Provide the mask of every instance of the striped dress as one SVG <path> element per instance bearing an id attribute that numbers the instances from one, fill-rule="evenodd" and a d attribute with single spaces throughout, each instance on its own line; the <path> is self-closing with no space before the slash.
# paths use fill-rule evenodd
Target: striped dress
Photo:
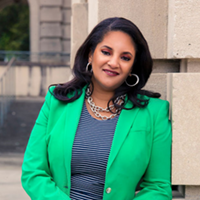
<path id="1" fill-rule="evenodd" d="M 106 168 L 115 129 L 119 115 L 109 120 L 98 120 L 92 117 L 89 113 L 87 109 L 85 104 L 84 104 L 79 123 L 73 146 L 72 152 L 71 171 L 71 185 L 70 198 L 73 200 L 99 200 L 103 198 L 103 194 Z"/>

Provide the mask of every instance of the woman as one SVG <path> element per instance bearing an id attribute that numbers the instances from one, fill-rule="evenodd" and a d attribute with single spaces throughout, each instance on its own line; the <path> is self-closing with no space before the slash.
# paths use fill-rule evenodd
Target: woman
<path id="1" fill-rule="evenodd" d="M 152 70 L 152 59 L 146 41 L 136 26 L 131 22 L 123 18 L 108 18 L 97 25 L 93 30 L 79 49 L 76 56 L 73 70 L 74 78 L 69 82 L 51 87 L 31 134 L 25 154 L 22 170 L 22 185 L 32 200 L 54 200 L 85 199 L 124 200 L 158 200 L 171 200 L 170 173 L 171 127 L 168 117 L 168 101 L 158 100 L 159 94 L 142 90 L 147 81 Z M 136 187 L 142 177 L 141 190 L 136 194 Z"/>

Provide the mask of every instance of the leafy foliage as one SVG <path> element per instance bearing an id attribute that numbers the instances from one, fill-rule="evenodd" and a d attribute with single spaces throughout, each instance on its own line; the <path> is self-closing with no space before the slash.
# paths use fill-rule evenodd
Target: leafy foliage
<path id="1" fill-rule="evenodd" d="M 23 51 L 29 51 L 30 42 L 29 41 L 29 9 L 28 5 L 18 4 L 13 4 L 13 5 L 5 7 L 0 13 L 0 50 L 4 50 Z"/>

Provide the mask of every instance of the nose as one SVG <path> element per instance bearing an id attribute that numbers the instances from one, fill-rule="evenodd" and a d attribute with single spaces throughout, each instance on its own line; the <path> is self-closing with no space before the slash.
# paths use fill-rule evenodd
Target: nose
<path id="1" fill-rule="evenodd" d="M 119 60 L 117 56 L 114 56 L 110 57 L 110 58 L 108 62 L 108 64 L 111 68 L 115 68 L 119 67 Z"/>

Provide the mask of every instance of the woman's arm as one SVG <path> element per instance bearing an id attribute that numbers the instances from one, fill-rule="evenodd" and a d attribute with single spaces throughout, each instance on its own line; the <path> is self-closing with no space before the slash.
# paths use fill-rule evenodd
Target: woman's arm
<path id="1" fill-rule="evenodd" d="M 22 175 L 21 179 L 23 187 L 32 200 L 57 200 L 55 199 L 62 200 L 71 200 L 56 184 L 53 180 L 51 174 L 49 167 L 47 156 L 47 143 L 46 141 L 47 127 L 52 96 L 49 91 L 46 97 L 45 101 L 37 119 L 31 134 L 26 150 L 22 167 Z"/>
<path id="2" fill-rule="evenodd" d="M 171 124 L 168 118 L 169 103 L 165 101 L 165 102 L 158 112 L 154 125 L 154 135 L 151 154 L 150 161 L 143 180 L 141 186 L 143 189 L 138 193 L 134 199 L 139 200 L 151 200 L 149 199 L 158 200 L 172 200 L 171 182 L 170 184 L 171 174 Z"/>

